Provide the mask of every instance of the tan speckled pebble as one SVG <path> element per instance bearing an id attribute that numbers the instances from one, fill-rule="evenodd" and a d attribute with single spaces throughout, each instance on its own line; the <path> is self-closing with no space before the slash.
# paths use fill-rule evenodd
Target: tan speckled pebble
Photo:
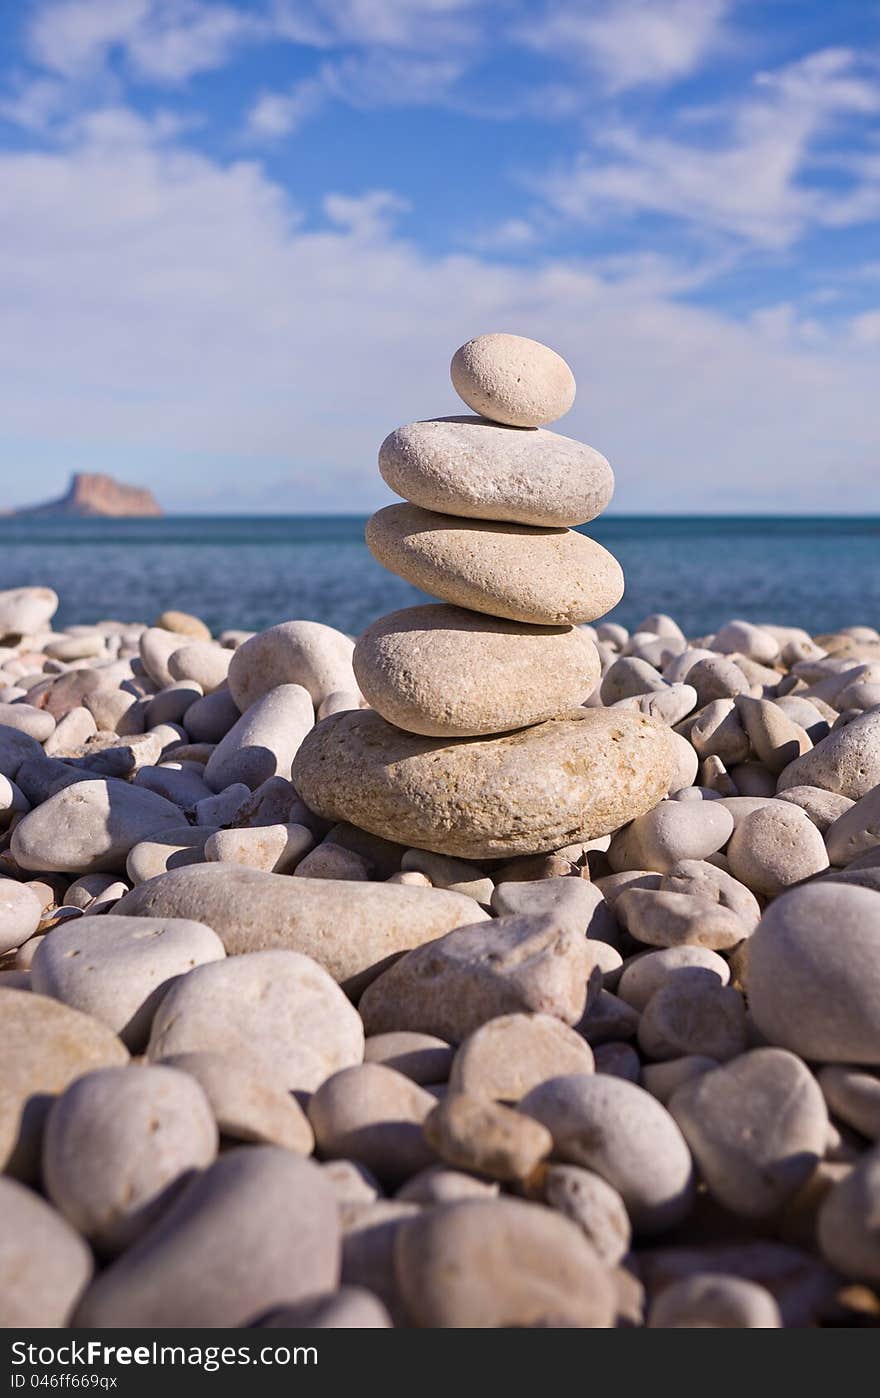
<path id="1" fill-rule="evenodd" d="M 354 670 L 367 701 L 391 723 L 414 733 L 450 737 L 497 733 L 538 723 L 587 700 L 599 677 L 599 659 L 594 645 L 580 628 L 548 628 L 495 619 L 461 608 L 439 604 L 409 608 L 388 614 L 372 624 L 359 638 L 354 654 Z"/>
<path id="2" fill-rule="evenodd" d="M 340 1156 L 357 1160 L 384 1181 L 398 1183 L 432 1162 L 436 1158 L 423 1136 L 422 1125 L 435 1106 L 435 1099 L 419 1085 L 383 1064 L 364 1063 L 336 1073 L 325 1081 L 308 1101 L 308 1114 L 319 1149 L 324 1156 Z"/>
<path id="3" fill-rule="evenodd" d="M 496 332 L 478 336 L 468 341 L 455 352 L 450 368 L 453 387 L 464 402 L 476 412 L 493 421 L 521 427 L 534 428 L 553 421 L 569 411 L 574 401 L 576 390 L 574 375 L 565 360 L 551 348 L 530 338 L 503 332 Z"/>
<path id="4" fill-rule="evenodd" d="M 616 904 L 617 916 L 636 939 L 649 945 L 664 947 L 697 946 L 716 950 L 729 950 L 747 937 L 752 928 L 728 908 L 706 897 L 663 890 L 633 888 L 623 893 Z"/>
<path id="5" fill-rule="evenodd" d="M 680 860 L 663 876 L 660 887 L 663 892 L 685 893 L 715 901 L 735 914 L 750 931 L 757 925 L 761 915 L 761 906 L 750 890 L 724 870 L 709 862 L 696 860 Z"/>
<path id="6" fill-rule="evenodd" d="M 777 788 L 781 791 L 793 786 L 815 785 L 844 795 L 857 801 L 880 783 L 880 708 L 860 715 L 841 728 L 837 728 L 808 752 L 791 762 L 780 774 Z"/>
<path id="7" fill-rule="evenodd" d="M 689 1080 L 675 1091 L 668 1107 L 684 1133 L 710 1191 L 729 1210 L 744 1217 L 759 1218 L 773 1214 L 804 1185 L 824 1152 L 827 1127 L 827 1112 L 818 1083 L 800 1058 L 780 1048 L 760 1048 L 744 1054 L 712 1071 Z"/>
<path id="8" fill-rule="evenodd" d="M 601 974 L 590 942 L 551 917 L 525 915 L 504 917 L 458 929 L 396 961 L 365 989 L 358 1006 L 368 1035 L 407 1029 L 435 1035 L 457 1044 L 487 1021 L 506 1014 L 525 1012 L 549 1013 L 571 1024 L 580 1020 L 591 994 L 601 985 Z"/>
<path id="9" fill-rule="evenodd" d="M 245 1326 L 274 1307 L 338 1287 L 340 1265 L 340 1237 L 337 1206 L 332 1187 L 316 1164 L 274 1146 L 244 1146 L 225 1153 L 208 1169 L 194 1177 L 157 1223 L 94 1281 L 76 1311 L 76 1325 L 87 1328 L 146 1327 L 220 1328 Z"/>
<path id="10" fill-rule="evenodd" d="M 653 1302 L 648 1319 L 648 1328 L 743 1328 L 779 1328 L 783 1324 L 779 1308 L 772 1294 L 757 1283 L 734 1276 L 707 1272 L 700 1273 L 665 1288 Z"/>
<path id="11" fill-rule="evenodd" d="M 868 889 L 824 881 L 793 890 L 771 903 L 749 943 L 747 987 L 751 1015 L 766 1039 L 814 1061 L 872 1065 L 880 1064 L 880 894 Z"/>
<path id="12" fill-rule="evenodd" d="M 635 1232 L 653 1233 L 672 1227 L 686 1217 L 692 1204 L 693 1184 L 690 1152 L 676 1123 L 663 1106 L 640 1087 L 613 1076 L 596 1074 L 558 1077 L 534 1088 L 520 1103 L 519 1109 L 546 1125 L 554 1137 L 557 1158 L 596 1171 L 622 1195 Z"/>
<path id="13" fill-rule="evenodd" d="M 314 844 L 314 836 L 304 826 L 293 824 L 218 830 L 209 836 L 204 846 L 205 860 L 211 862 L 230 862 L 281 874 L 291 874 Z"/>
<path id="14" fill-rule="evenodd" d="M 149 917 L 199 917 L 218 934 L 230 956 L 271 948 L 287 948 L 313 958 L 346 988 L 354 991 L 375 975 L 387 958 L 437 937 L 464 923 L 473 923 L 487 916 L 472 899 L 443 890 L 401 887 L 384 883 L 358 883 L 332 880 L 298 879 L 239 866 L 213 863 L 172 871 L 128 893 L 113 910 L 119 915 Z M 353 924 L 358 926 L 357 938 L 350 935 Z"/>
<path id="15" fill-rule="evenodd" d="M 113 1255 L 124 1250 L 159 1218 L 192 1171 L 205 1169 L 217 1155 L 218 1131 L 206 1097 L 194 1078 L 166 1067 L 130 1065 L 91 1072 L 72 1084 L 54 1103 L 48 1117 L 43 1148 L 43 1175 L 47 1192 L 58 1208 L 99 1253 Z"/>
<path id="16" fill-rule="evenodd" d="M 607 507 L 613 491 L 613 475 L 606 459 L 591 447 L 556 433 L 541 430 L 525 432 L 476 417 L 452 417 L 413 423 L 396 429 L 383 441 L 379 454 L 379 469 L 384 480 L 396 494 L 425 509 L 455 516 L 551 527 L 566 527 L 591 521 Z"/>
<path id="17" fill-rule="evenodd" d="M 538 1122 L 490 1099 L 472 1096 L 460 1091 L 452 1091 L 436 1106 L 424 1121 L 425 1139 L 443 1160 L 450 1165 L 501 1181 L 519 1181 L 527 1179 L 553 1149 L 553 1139 L 548 1130 Z"/>
<path id="18" fill-rule="evenodd" d="M 605 834 L 652 806 L 667 789 L 671 772 L 670 729 L 639 714 L 578 708 L 538 726 L 499 737 L 475 741 L 426 739 L 398 731 L 372 711 L 345 713 L 324 720 L 305 739 L 294 765 L 294 784 L 307 805 L 328 819 L 344 819 L 391 840 L 471 860 L 552 850 L 569 843 Z"/>
<path id="19" fill-rule="evenodd" d="M 0 1328 L 8 1330 L 67 1326 L 79 1297 L 91 1278 L 94 1265 L 91 1251 L 76 1231 L 40 1196 L 4 1175 L 0 1177 L 0 1215 L 4 1221 L 0 1233 Z"/>
<path id="20" fill-rule="evenodd" d="M 775 897 L 796 883 L 828 867 L 828 856 L 821 834 L 803 810 L 797 806 L 780 802 L 757 810 L 746 816 L 737 826 L 728 844 L 727 855 L 733 876 L 757 894 Z"/>
<path id="21" fill-rule="evenodd" d="M 33 1178 L 37 1169 L 43 1125 L 53 1096 L 79 1077 L 93 1069 L 127 1063 L 129 1053 L 116 1035 L 95 1019 L 47 997 L 29 991 L 2 989 L 0 993 L 0 1020 L 3 1036 L 4 1069 L 0 1079 L 0 1168 L 27 1180 Z"/>
<path id="22" fill-rule="evenodd" d="M 504 1329 L 544 1327 L 607 1328 L 614 1324 L 615 1295 L 609 1272 L 579 1228 L 555 1210 L 509 1197 L 496 1200 L 465 1200 L 431 1209 L 401 1225 L 394 1246 L 394 1267 L 398 1286 L 412 1322 L 421 1327 Z"/>
<path id="23" fill-rule="evenodd" d="M 283 1077 L 288 1089 L 314 1091 L 326 1078 L 339 1069 L 362 1061 L 364 1037 L 358 1014 L 325 970 L 309 958 L 292 951 L 259 951 L 198 967 L 176 980 L 161 1003 L 154 1019 L 147 1053 L 153 1061 L 181 1053 L 205 1050 L 239 1053 L 265 1062 Z"/>
<path id="24" fill-rule="evenodd" d="M 463 1041 L 455 1055 L 449 1076 L 450 1088 L 474 1096 L 515 1103 L 536 1085 L 553 1077 L 594 1071 L 594 1057 L 591 1048 L 576 1031 L 554 1016 L 536 1013 L 503 1015 L 486 1022 Z"/>
<path id="25" fill-rule="evenodd" d="M 367 544 L 379 564 L 418 587 L 458 606 L 521 622 L 555 626 L 587 622 L 609 611 L 623 596 L 623 573 L 617 560 L 590 537 L 570 530 L 552 530 L 444 515 L 407 504 L 387 506 L 372 516 L 366 526 Z"/>

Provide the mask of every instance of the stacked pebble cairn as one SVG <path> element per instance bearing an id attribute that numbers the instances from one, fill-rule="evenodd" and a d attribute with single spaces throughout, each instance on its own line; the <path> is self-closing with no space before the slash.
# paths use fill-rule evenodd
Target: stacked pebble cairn
<path id="1" fill-rule="evenodd" d="M 152 626 L 118 620 L 54 630 L 57 596 L 43 587 L 0 592 L 0 1322 L 3 1326 L 612 1327 L 877 1325 L 880 1314 L 880 633 L 862 625 L 823 635 L 736 619 L 689 641 L 670 616 L 578 629 L 620 593 L 616 564 L 567 526 L 602 509 L 612 482 L 600 457 L 523 421 L 544 423 L 564 409 L 574 388 L 565 366 L 542 347 L 490 336 L 456 356 L 455 382 L 482 417 L 401 428 L 383 448 L 383 471 L 413 502 L 379 514 L 370 535 L 379 556 L 446 600 L 377 622 L 355 652 L 339 631 L 305 620 L 213 637 L 201 619 L 173 610 Z"/>
<path id="2" fill-rule="evenodd" d="M 302 797 L 315 811 L 396 841 L 469 860 L 539 853 L 606 835 L 655 805 L 667 793 L 678 763 L 666 725 L 640 712 L 583 707 L 596 688 L 601 666 L 594 641 L 583 627 L 615 606 L 623 594 L 623 574 L 617 561 L 594 540 L 570 528 L 593 520 L 610 502 L 614 480 L 606 458 L 584 444 L 544 429 L 575 401 L 575 380 L 567 363 L 548 347 L 516 335 L 490 333 L 459 348 L 451 364 L 453 386 L 478 415 L 417 422 L 394 430 L 381 446 L 378 465 L 385 482 L 408 502 L 381 509 L 367 525 L 367 544 L 381 565 L 444 601 L 397 611 L 380 619 L 359 638 L 353 657 L 355 676 L 371 710 L 339 713 L 310 735 L 298 753 L 294 778 Z"/>

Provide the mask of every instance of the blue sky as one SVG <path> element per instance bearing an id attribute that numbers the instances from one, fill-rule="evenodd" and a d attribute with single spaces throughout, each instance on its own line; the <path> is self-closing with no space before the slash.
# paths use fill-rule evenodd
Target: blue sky
<path id="1" fill-rule="evenodd" d="M 459 342 L 495 328 L 544 338 L 568 357 L 579 381 L 578 403 L 559 428 L 604 450 L 616 469 L 618 510 L 880 512 L 880 0 L 174 0 L 0 0 L 0 457 L 1 505 L 19 505 L 61 490 L 71 470 L 101 469 L 153 487 L 168 509 L 241 512 L 368 510 L 388 498 L 374 467 L 377 444 L 399 422 L 457 411 L 447 363 Z"/>

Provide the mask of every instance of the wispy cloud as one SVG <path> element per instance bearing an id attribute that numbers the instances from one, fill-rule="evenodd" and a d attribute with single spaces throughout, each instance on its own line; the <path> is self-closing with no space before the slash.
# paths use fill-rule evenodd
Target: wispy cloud
<path id="1" fill-rule="evenodd" d="M 625 214 L 660 213 L 704 231 L 727 235 L 771 248 L 785 248 L 813 224 L 845 226 L 876 214 L 880 172 L 867 157 L 852 164 L 845 188 L 825 186 L 812 167 L 818 143 L 846 119 L 872 117 L 880 110 L 880 93 L 875 74 L 862 68 L 858 56 L 847 49 L 826 49 L 776 71 L 756 75 L 749 93 L 726 106 L 699 112 L 686 134 L 657 135 L 633 125 L 614 124 L 594 132 L 595 146 L 570 166 L 535 182 L 554 207 L 566 215 L 593 221 L 616 210 Z"/>

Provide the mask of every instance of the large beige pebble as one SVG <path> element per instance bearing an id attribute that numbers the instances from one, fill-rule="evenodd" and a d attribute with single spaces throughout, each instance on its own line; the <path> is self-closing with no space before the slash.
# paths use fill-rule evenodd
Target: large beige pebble
<path id="1" fill-rule="evenodd" d="M 192 1171 L 205 1169 L 215 1159 L 218 1143 L 217 1127 L 206 1098 L 194 1078 L 166 1067 L 133 1065 L 96 1071 L 77 1080 L 55 1101 L 47 1121 L 43 1152 L 43 1176 L 48 1195 L 72 1225 L 101 1253 L 113 1255 L 124 1250 L 161 1216 Z"/>
<path id="2" fill-rule="evenodd" d="M 861 855 L 880 846 L 880 783 L 838 816 L 825 832 L 825 841 L 830 862 L 837 866 L 846 866 Z"/>
<path id="3" fill-rule="evenodd" d="M 593 1071 L 594 1057 L 591 1048 L 575 1030 L 554 1016 L 537 1013 L 502 1015 L 483 1024 L 462 1042 L 455 1055 L 449 1077 L 450 1089 L 478 1097 L 505 1102 L 516 1103 L 531 1089 L 549 1078 Z"/>
<path id="4" fill-rule="evenodd" d="M 576 390 L 574 375 L 563 358 L 547 346 L 530 338 L 502 332 L 481 335 L 468 341 L 455 352 L 450 368 L 453 387 L 464 402 L 476 412 L 493 421 L 523 428 L 534 428 L 553 421 L 568 412 L 574 401 Z"/>
<path id="5" fill-rule="evenodd" d="M 197 967 L 172 985 L 153 1018 L 148 1054 L 153 1061 L 177 1054 L 204 1050 L 236 1053 L 268 1063 L 285 1081 L 289 1089 L 313 1091 L 336 1070 L 362 1062 L 364 1037 L 359 1016 L 327 972 L 310 958 L 289 950 L 260 951 Z"/>
<path id="6" fill-rule="evenodd" d="M 326 818 L 344 820 L 400 843 L 470 860 L 541 852 L 608 833 L 653 806 L 667 790 L 673 764 L 669 729 L 641 715 L 595 709 L 577 709 L 532 728 L 478 741 L 429 739 L 398 731 L 372 711 L 343 713 L 324 720 L 305 739 L 294 764 L 293 781 L 306 804 Z"/>
<path id="7" fill-rule="evenodd" d="M 460 928 L 409 953 L 397 961 L 366 988 L 358 1006 L 368 1035 L 407 1029 L 432 1034 L 451 1043 L 459 1043 L 486 1022 L 505 1014 L 528 1012 L 546 1013 L 575 1024 L 585 1011 L 590 991 L 601 984 L 601 974 L 589 942 L 582 936 L 557 923 L 552 916 L 515 915 Z"/>
<path id="8" fill-rule="evenodd" d="M 653 1060 L 669 1060 L 688 1055 L 708 1056 L 725 1063 L 743 1053 L 748 1045 L 748 1030 L 744 997 L 737 989 L 723 985 L 713 970 L 701 967 L 684 967 L 677 974 L 668 976 L 650 997 L 645 1005 L 639 1022 L 638 1043 L 643 1056 Z"/>
<path id="9" fill-rule="evenodd" d="M 880 1147 L 875 1147 L 863 1155 L 854 1168 L 830 1190 L 819 1212 L 817 1234 L 822 1255 L 844 1276 L 875 1286 L 880 1282 Z"/>
<path id="10" fill-rule="evenodd" d="M 18 948 L 35 933 L 41 920 L 43 911 L 39 898 L 25 885 L 8 878 L 0 878 L 0 954 Z"/>
<path id="11" fill-rule="evenodd" d="M 880 783 L 880 709 L 873 709 L 861 714 L 841 728 L 836 728 L 812 749 L 789 764 L 779 776 L 778 789 L 783 791 L 793 786 L 814 785 L 842 794 L 856 802 Z"/>
<path id="12" fill-rule="evenodd" d="M 545 529 L 444 515 L 407 504 L 387 506 L 371 517 L 366 528 L 367 546 L 381 565 L 416 586 L 454 605 L 517 621 L 548 626 L 570 625 L 590 621 L 612 609 L 623 595 L 623 573 L 617 560 L 590 537 L 570 530 Z"/>
<path id="13" fill-rule="evenodd" d="M 609 464 L 601 454 L 575 440 L 547 431 L 524 432 L 479 418 L 455 417 L 413 423 L 396 429 L 383 441 L 379 454 L 379 469 L 384 480 L 396 494 L 424 509 L 448 515 L 548 527 L 565 527 L 591 521 L 607 507 L 615 484 Z"/>
<path id="14" fill-rule="evenodd" d="M 0 725 L 18 730 L 41 744 L 52 734 L 56 726 L 56 721 L 50 713 L 25 702 L 0 703 Z"/>
<path id="15" fill-rule="evenodd" d="M 127 1063 L 128 1053 L 121 1040 L 100 1022 L 61 1003 L 28 990 L 2 989 L 0 993 L 0 1032 L 2 1036 L 4 1064 L 0 1082 L 0 1168 L 28 1180 L 36 1174 L 43 1128 L 52 1098 L 80 1076 L 97 1068 Z"/>
<path id="16" fill-rule="evenodd" d="M 733 817 L 717 801 L 663 801 L 639 817 L 613 839 L 608 852 L 608 860 L 613 870 L 648 869 L 665 872 L 682 859 L 703 859 L 721 849 L 728 842 L 734 827 Z"/>
<path id="17" fill-rule="evenodd" d="M 399 1289 L 413 1323 L 423 1328 L 608 1328 L 614 1324 L 615 1296 L 609 1272 L 577 1226 L 552 1209 L 511 1198 L 492 1200 L 464 1200 L 429 1210 L 401 1225 L 394 1245 L 394 1265 Z"/>
<path id="18" fill-rule="evenodd" d="M 691 1156 L 675 1120 L 652 1096 L 636 1085 L 607 1074 L 562 1076 L 537 1086 L 522 1100 L 518 1109 L 547 1125 L 553 1136 L 557 1158 L 595 1171 L 618 1191 L 624 1202 L 635 1231 L 647 1234 L 675 1226 L 690 1210 L 693 1191 Z"/>
<path id="19" fill-rule="evenodd" d="M 824 1153 L 827 1129 L 827 1113 L 820 1088 L 801 1058 L 780 1048 L 758 1048 L 677 1088 L 668 1106 L 687 1139 L 709 1190 L 727 1208 L 741 1216 L 759 1218 L 774 1214 L 804 1186 Z"/>
<path id="20" fill-rule="evenodd" d="M 426 1141 L 446 1163 L 505 1183 L 527 1180 L 553 1149 L 553 1139 L 548 1130 L 538 1122 L 495 1101 L 458 1091 L 449 1091 L 423 1122 Z"/>
<path id="21" fill-rule="evenodd" d="M 777 776 L 785 767 L 812 747 L 812 742 L 805 730 L 771 701 L 738 694 L 735 704 L 755 757 Z"/>
<path id="22" fill-rule="evenodd" d="M 608 707 L 626 700 L 636 698 L 653 693 L 664 693 L 669 687 L 664 679 L 654 667 L 645 661 L 634 657 L 626 656 L 615 661 L 605 672 L 600 688 L 600 696 L 603 704 Z"/>
<path id="23" fill-rule="evenodd" d="M 241 1327 L 284 1303 L 294 1303 L 308 1295 L 337 1288 L 340 1265 L 340 1241 L 337 1206 L 332 1187 L 315 1164 L 274 1146 L 248 1146 L 229 1151 L 187 1185 L 161 1219 L 96 1280 L 83 1298 L 76 1315 L 76 1325 L 89 1328 L 137 1327 L 160 1328 Z"/>
<path id="24" fill-rule="evenodd" d="M 228 1139 L 279 1145 L 303 1155 L 310 1155 L 314 1146 L 313 1132 L 303 1111 L 296 1099 L 288 1090 L 283 1075 L 259 1059 L 226 1052 L 201 1051 L 169 1056 L 162 1060 L 162 1067 L 173 1068 L 187 1074 L 198 1083 L 209 1103 L 221 1135 Z"/>
<path id="25" fill-rule="evenodd" d="M 212 693 L 225 683 L 233 653 L 223 647 L 207 641 L 196 641 L 172 653 L 168 662 L 168 669 L 175 680 L 195 680 L 200 686 L 204 695 Z"/>
<path id="26" fill-rule="evenodd" d="M 718 757 L 727 767 L 746 761 L 751 751 L 750 741 L 732 697 L 716 699 L 704 705 L 689 728 L 687 736 L 700 758 Z"/>
<path id="27" fill-rule="evenodd" d="M 543 914 L 551 913 L 575 930 L 612 945 L 617 939 L 618 931 L 616 920 L 600 889 L 588 880 L 564 876 L 556 876 L 542 879 L 515 881 L 510 880 L 496 883 L 491 902 L 492 909 L 498 915 L 521 913 Z"/>
<path id="28" fill-rule="evenodd" d="M 636 940 L 650 945 L 669 948 L 685 946 L 704 947 L 715 951 L 731 949 L 748 936 L 753 928 L 730 909 L 708 897 L 659 889 L 631 888 L 623 893 L 616 903 L 617 916 Z"/>
<path id="29" fill-rule="evenodd" d="M 359 686 L 371 706 L 396 727 L 428 736 L 461 737 L 503 732 L 535 724 L 586 701 L 599 679 L 599 659 L 594 645 L 580 628 L 529 626 L 442 604 L 409 608 L 388 614 L 369 626 L 356 643 L 353 663 Z"/>
<path id="30" fill-rule="evenodd" d="M 817 1079 L 830 1111 L 839 1119 L 870 1140 L 880 1141 L 880 1075 L 842 1065 L 825 1065 L 818 1071 Z"/>
<path id="31" fill-rule="evenodd" d="M 631 1229 L 628 1214 L 619 1193 L 598 1174 L 575 1165 L 549 1164 L 540 1169 L 529 1187 L 529 1193 L 578 1225 L 604 1262 L 611 1267 L 616 1266 L 628 1251 L 631 1239 Z"/>
<path id="32" fill-rule="evenodd" d="M 305 687 L 295 684 L 283 684 L 276 687 L 252 704 L 216 746 L 205 768 L 205 780 L 212 789 L 218 792 L 235 783 L 243 783 L 252 791 L 272 776 L 290 777 L 292 763 L 300 744 L 315 722 L 312 701 Z"/>
<path id="33" fill-rule="evenodd" d="M 0 1296 L 0 1328 L 7 1330 L 43 1329 L 67 1326 L 80 1296 L 92 1276 L 94 1265 L 91 1251 L 76 1231 L 39 1195 L 6 1176 L 0 1176 Z"/>
<path id="34" fill-rule="evenodd" d="M 192 637 L 197 640 L 210 641 L 212 632 L 201 618 L 180 610 L 171 609 L 163 612 L 158 618 L 155 624 L 159 628 L 185 636 Z"/>
<path id="35" fill-rule="evenodd" d="M 339 691 L 357 691 L 357 686 L 351 664 L 354 642 L 341 632 L 317 622 L 299 620 L 285 622 L 254 635 L 235 650 L 228 674 L 229 691 L 242 712 L 269 691 L 283 685 L 299 685 L 307 690 L 316 708 L 329 694 Z"/>
<path id="36" fill-rule="evenodd" d="M 869 889 L 829 882 L 798 888 L 775 900 L 767 909 L 749 944 L 747 986 L 751 1015 L 768 1041 L 815 1061 L 880 1065 L 880 894 Z"/>
<path id="37" fill-rule="evenodd" d="M 712 641 L 712 648 L 723 654 L 739 653 L 757 662 L 772 665 L 779 655 L 780 651 L 779 640 L 770 632 L 743 620 L 732 620 L 727 623 L 717 632 Z"/>
<path id="38" fill-rule="evenodd" d="M 617 986 L 616 994 L 641 1014 L 656 990 L 684 969 L 697 967 L 713 973 L 722 987 L 729 982 L 729 968 L 727 962 L 715 952 L 701 945 L 686 944 L 638 955 L 627 960 Z"/>
<path id="39" fill-rule="evenodd" d="M 314 844 L 314 836 L 303 826 L 294 824 L 218 830 L 209 835 L 204 847 L 205 859 L 210 862 L 228 862 L 282 874 L 292 873 Z"/>
<path id="40" fill-rule="evenodd" d="M 804 811 L 795 805 L 780 802 L 759 809 L 746 816 L 735 829 L 726 851 L 732 875 L 756 894 L 775 897 L 793 885 L 828 867 L 828 856 L 822 836 Z"/>
<path id="41" fill-rule="evenodd" d="M 153 627 L 142 631 L 138 642 L 140 658 L 149 677 L 161 688 L 174 682 L 174 677 L 167 666 L 172 654 L 181 648 L 181 640 L 180 633 L 166 630 L 159 627 Z"/>
<path id="42" fill-rule="evenodd" d="M 435 1105 L 435 1099 L 423 1088 L 387 1066 L 377 1063 L 364 1063 L 335 1073 L 322 1084 L 309 1100 L 308 1113 L 318 1147 L 324 1156 L 351 1158 L 360 1162 L 381 1179 L 394 1183 L 400 1182 L 432 1162 L 436 1158 L 423 1136 L 423 1123 Z"/>
<path id="43" fill-rule="evenodd" d="M 723 1329 L 758 1328 L 781 1328 L 782 1320 L 778 1305 L 771 1293 L 757 1283 L 731 1276 L 712 1273 L 701 1273 L 663 1289 L 652 1305 L 648 1319 L 649 1328 L 719 1328 Z"/>
<path id="44" fill-rule="evenodd" d="M 700 708 L 718 699 L 726 699 L 741 693 L 749 693 L 749 682 L 741 669 L 732 659 L 719 655 L 714 655 L 697 660 L 687 671 L 687 682 L 697 691 L 697 703 Z"/>
<path id="45" fill-rule="evenodd" d="M 457 927 L 488 917 L 470 898 L 443 890 L 328 880 L 295 879 L 235 865 L 212 863 L 172 871 L 133 890 L 115 907 L 116 914 L 145 917 L 183 917 L 203 921 L 217 933 L 230 956 L 271 948 L 287 948 L 315 959 L 345 988 L 355 991 L 380 971 L 390 957 L 437 938 Z"/>
<path id="46" fill-rule="evenodd" d="M 151 791 L 112 779 L 77 782 L 59 791 L 24 817 L 13 833 L 11 849 L 17 862 L 22 868 L 37 871 L 63 871 L 76 874 L 98 871 L 124 872 L 126 858 L 132 847 L 148 837 L 180 825 L 181 817 L 178 807 Z"/>
<path id="47" fill-rule="evenodd" d="M 185 920 L 136 918 L 107 914 L 98 921 L 86 917 L 59 927 L 41 943 L 31 965 L 32 987 L 39 993 L 61 1001 L 107 1025 L 133 1053 L 142 1050 L 147 1042 L 154 1013 L 173 980 L 197 966 L 225 958 L 224 945 L 213 931 L 203 924 Z"/>
<path id="48" fill-rule="evenodd" d="M 45 587 L 22 587 L 0 591 L 0 636 L 37 633 L 44 629 L 57 610 L 60 599 L 52 589 Z"/>

